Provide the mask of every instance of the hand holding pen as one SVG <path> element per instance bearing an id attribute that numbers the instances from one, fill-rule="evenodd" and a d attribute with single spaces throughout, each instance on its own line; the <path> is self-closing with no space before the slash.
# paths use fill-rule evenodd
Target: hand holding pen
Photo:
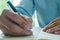
<path id="1" fill-rule="evenodd" d="M 0 28 L 5 35 L 12 36 L 22 36 L 31 35 L 33 33 L 29 30 L 32 28 L 32 19 L 28 17 L 23 16 L 16 14 L 16 12 L 9 10 L 5 9 L 2 13 L 2 15 L 0 17 Z"/>
<path id="2" fill-rule="evenodd" d="M 21 17 L 20 13 L 19 12 L 18 14 L 16 9 L 10 1 L 7 2 L 7 3 L 11 8 L 11 9 L 19 15 L 20 15 L 21 18 L 19 19 L 23 21 L 22 22 L 26 24 L 26 26 L 28 21 L 26 22 L 24 17 Z M 20 21 L 20 23 L 21 23 L 21 22 Z M 19 24 L 19 23 L 18 22 L 18 24 Z M 28 29 L 28 28 L 27 27 L 27 29 Z"/>

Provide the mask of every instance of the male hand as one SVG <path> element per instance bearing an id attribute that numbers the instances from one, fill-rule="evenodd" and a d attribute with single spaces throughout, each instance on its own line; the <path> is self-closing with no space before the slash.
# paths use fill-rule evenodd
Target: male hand
<path id="1" fill-rule="evenodd" d="M 44 32 L 55 34 L 60 34 L 60 17 L 54 20 L 43 29 Z"/>
<path id="2" fill-rule="evenodd" d="M 29 30 L 32 28 L 32 19 L 28 17 L 26 17 L 19 15 L 12 11 L 5 9 L 0 17 L 0 28 L 5 35 L 12 36 L 22 36 L 31 35 L 33 33 Z"/>

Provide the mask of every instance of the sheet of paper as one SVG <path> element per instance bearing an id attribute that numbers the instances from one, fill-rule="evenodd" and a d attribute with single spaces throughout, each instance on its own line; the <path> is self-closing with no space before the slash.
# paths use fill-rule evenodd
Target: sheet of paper
<path id="1" fill-rule="evenodd" d="M 38 39 L 41 40 L 45 40 L 43 39 L 48 40 L 60 40 L 60 35 L 51 34 L 41 31 L 39 34 Z"/>

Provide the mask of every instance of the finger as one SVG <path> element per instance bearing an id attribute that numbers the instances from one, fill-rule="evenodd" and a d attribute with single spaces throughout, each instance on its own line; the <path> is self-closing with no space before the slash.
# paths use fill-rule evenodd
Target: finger
<path id="1" fill-rule="evenodd" d="M 53 33 L 59 35 L 60 35 L 60 30 L 58 30 Z"/>
<path id="2" fill-rule="evenodd" d="M 26 16 L 21 16 L 24 20 L 26 23 L 24 27 L 25 27 L 26 30 L 26 27 L 29 31 L 32 27 L 32 19 Z"/>
<path id="3" fill-rule="evenodd" d="M 32 28 L 32 23 L 29 22 L 23 19 L 25 21 L 20 20 L 19 22 L 22 24 L 17 23 L 17 21 L 14 21 L 14 23 L 15 23 L 22 28 L 27 29 L 28 30 Z M 8 18 L 9 18 L 9 17 L 8 16 Z M 20 19 L 21 19 L 21 18 L 20 17 Z M 14 19 L 13 18 L 13 20 L 14 20 Z M 15 18 L 15 20 L 16 20 L 16 19 Z"/>
<path id="4" fill-rule="evenodd" d="M 60 30 L 59 27 L 60 29 L 60 25 L 58 25 L 52 28 L 47 30 L 46 32 L 49 33 L 53 33 L 58 30 Z"/>
<path id="5" fill-rule="evenodd" d="M 14 31 L 12 32 L 16 31 L 12 29 L 17 28 L 16 25 L 17 24 L 15 24 L 9 20 L 4 17 L 2 18 L 0 18 L 0 22 L 7 26 L 10 30 L 10 31 Z"/>
<path id="6" fill-rule="evenodd" d="M 30 18 L 26 18 L 27 21 L 31 23 L 32 23 L 32 19 Z"/>
<path id="7" fill-rule="evenodd" d="M 45 27 L 43 31 L 46 31 L 47 29 L 51 28 L 51 26 L 48 25 L 52 24 L 52 25 L 57 25 L 60 24 L 60 17 L 59 17 L 53 20 L 51 23 L 49 23 L 46 28 Z M 52 26 L 53 27 L 53 26 Z"/>
<path id="8" fill-rule="evenodd" d="M 25 25 L 24 27 L 28 30 L 31 30 L 32 29 L 32 23 L 28 23 L 28 25 L 27 26 Z M 26 27 L 27 27 L 27 28 Z"/>
<path id="9" fill-rule="evenodd" d="M 28 22 L 32 23 L 33 19 L 32 21 L 32 18 L 27 17 L 29 16 L 21 15 L 23 19 L 24 19 Z"/>
<path id="10" fill-rule="evenodd" d="M 2 23 L 8 27 L 10 31 L 14 32 L 15 33 L 16 32 L 17 34 L 17 29 L 16 28 L 20 29 L 20 27 L 19 27 L 15 24 L 9 20 L 3 17 L 3 18 L 0 19 L 1 23 Z"/>
<path id="11" fill-rule="evenodd" d="M 7 28 L 5 26 L 1 25 L 0 26 L 1 29 L 5 35 L 14 36 L 20 36 L 27 35 L 31 35 L 31 33 L 27 30 L 22 29 L 17 27 L 14 25 L 14 28 L 12 28 L 9 30 L 7 30 Z"/>
<path id="12" fill-rule="evenodd" d="M 8 27 L 0 23 L 0 28 L 2 32 L 6 35 L 8 34 L 12 34 L 11 30 L 10 32 L 8 28 Z"/>
<path id="13" fill-rule="evenodd" d="M 46 32 L 46 30 L 47 30 L 54 27 L 58 25 L 60 25 L 60 20 L 58 21 L 47 25 L 47 26 L 42 30 Z"/>
<path id="14" fill-rule="evenodd" d="M 32 27 L 32 19 L 26 16 L 22 15 L 20 16 L 27 22 L 27 28 L 29 31 Z M 26 26 L 26 25 L 24 26 L 25 28 Z"/>
<path id="15" fill-rule="evenodd" d="M 55 23 L 51 23 L 53 24 L 48 24 L 43 30 L 45 33 L 46 31 L 47 30 L 54 27 L 55 25 Z"/>
<path id="16" fill-rule="evenodd" d="M 0 24 L 0 28 L 2 31 L 6 36 L 9 35 L 9 36 L 12 35 L 17 35 L 19 34 L 15 34 L 19 31 L 15 32 L 14 33 L 15 30 L 13 28 L 13 30 L 2 24 Z"/>
<path id="17" fill-rule="evenodd" d="M 16 14 L 14 14 L 16 13 L 9 10 L 4 10 L 1 16 L 3 17 L 7 17 L 7 19 L 9 19 L 19 24 L 23 24 L 24 22 L 24 20 L 23 22 L 21 17 L 22 16 L 20 16 Z"/>

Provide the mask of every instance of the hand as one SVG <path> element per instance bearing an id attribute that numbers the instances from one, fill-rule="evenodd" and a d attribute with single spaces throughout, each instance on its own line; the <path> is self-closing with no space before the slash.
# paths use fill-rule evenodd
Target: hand
<path id="1" fill-rule="evenodd" d="M 55 34 L 60 34 L 60 17 L 54 20 L 43 29 L 44 32 Z"/>
<path id="2" fill-rule="evenodd" d="M 31 35 L 31 31 L 30 30 L 32 27 L 32 19 L 28 17 L 26 17 L 19 15 L 12 11 L 8 10 L 5 9 L 0 17 L 0 28 L 5 35 L 18 36 Z"/>

